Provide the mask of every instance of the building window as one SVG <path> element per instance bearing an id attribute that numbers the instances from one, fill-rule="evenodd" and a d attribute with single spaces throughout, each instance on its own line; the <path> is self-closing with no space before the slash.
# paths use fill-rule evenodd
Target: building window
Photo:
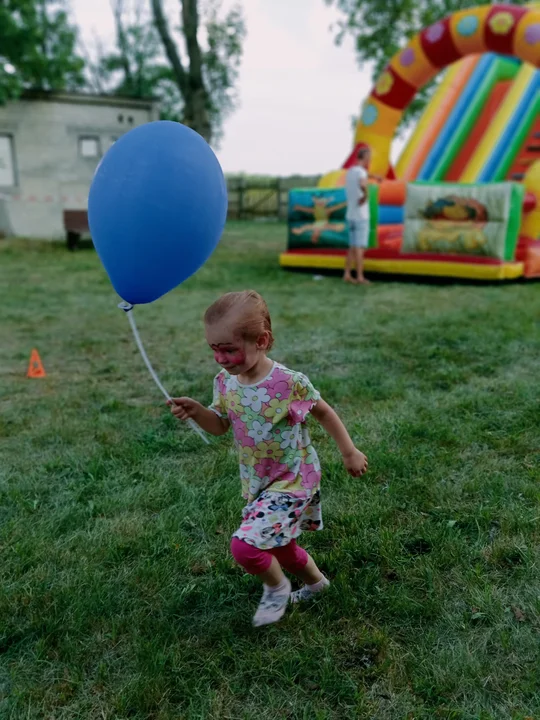
<path id="1" fill-rule="evenodd" d="M 79 137 L 79 149 L 81 157 L 94 159 L 100 157 L 100 142 L 99 137 L 88 136 L 84 137 Z"/>
<path id="2" fill-rule="evenodd" d="M 14 187 L 15 185 L 14 150 L 13 145 L 13 138 L 8 135 L 0 135 L 0 187 Z"/>

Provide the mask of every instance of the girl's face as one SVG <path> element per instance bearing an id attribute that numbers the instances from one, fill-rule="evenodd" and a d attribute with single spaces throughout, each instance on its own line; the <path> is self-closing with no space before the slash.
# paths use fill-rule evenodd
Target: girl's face
<path id="1" fill-rule="evenodd" d="M 234 376 L 246 373 L 253 369 L 264 352 L 257 342 L 244 340 L 236 334 L 225 324 L 207 325 L 205 329 L 207 341 L 214 354 L 215 361 Z"/>

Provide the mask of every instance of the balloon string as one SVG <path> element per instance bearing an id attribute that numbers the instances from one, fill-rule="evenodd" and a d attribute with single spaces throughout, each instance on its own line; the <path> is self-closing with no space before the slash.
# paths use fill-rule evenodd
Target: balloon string
<path id="1" fill-rule="evenodd" d="M 138 331 L 133 312 L 133 305 L 123 302 L 117 306 L 124 311 L 128 318 L 134 337 L 136 343 L 142 357 L 154 381 L 168 402 L 173 402 L 172 398 L 162 384 L 153 367 L 147 355 Z M 197 433 L 206 444 L 210 444 L 208 438 L 200 427 L 190 417 L 187 421 L 187 423 L 191 429 Z"/>

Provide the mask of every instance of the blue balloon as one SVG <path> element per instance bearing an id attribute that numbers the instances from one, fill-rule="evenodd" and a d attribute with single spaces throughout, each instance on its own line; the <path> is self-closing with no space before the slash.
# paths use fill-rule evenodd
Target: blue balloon
<path id="1" fill-rule="evenodd" d="M 88 210 L 89 225 L 95 247 L 117 293 L 130 304 L 149 303 L 164 295 L 196 272 L 206 261 L 217 246 L 225 224 L 227 212 L 227 190 L 222 170 L 216 156 L 203 138 L 188 127 L 175 122 L 157 121 L 137 127 L 120 138 L 106 153 L 96 171 L 89 193 Z"/>

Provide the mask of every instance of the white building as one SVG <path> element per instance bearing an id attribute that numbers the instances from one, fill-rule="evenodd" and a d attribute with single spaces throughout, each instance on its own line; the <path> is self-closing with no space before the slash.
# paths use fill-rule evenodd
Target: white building
<path id="1" fill-rule="evenodd" d="M 118 97 L 41 91 L 25 93 L 18 101 L 0 107 L 0 236 L 19 236 L 31 238 L 56 239 L 65 237 L 64 211 L 86 211 L 88 192 L 95 169 L 101 157 L 117 138 L 134 127 L 158 119 L 159 115 L 157 103 L 151 100 L 141 100 Z"/>

